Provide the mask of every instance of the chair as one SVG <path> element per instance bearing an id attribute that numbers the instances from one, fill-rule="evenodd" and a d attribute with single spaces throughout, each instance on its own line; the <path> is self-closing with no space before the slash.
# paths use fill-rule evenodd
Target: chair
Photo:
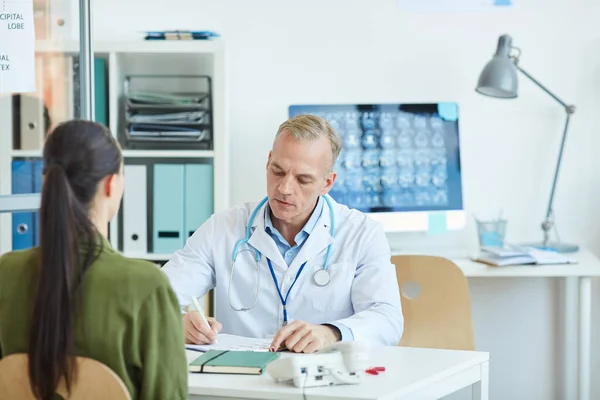
<path id="1" fill-rule="evenodd" d="M 401 302 L 404 318 L 404 331 L 399 346 L 464 350 L 475 350 L 474 335 L 468 282 L 461 269 L 451 261 L 442 257 L 415 255 L 392 256 L 392 263 L 396 266 L 397 278 L 401 296 Z M 420 289 L 420 294 L 413 294 L 411 289 Z"/>
<path id="2" fill-rule="evenodd" d="M 67 396 L 66 386 L 62 379 L 56 392 L 66 400 L 99 400 L 103 399 L 120 400 L 131 400 L 130 394 L 119 376 L 105 365 L 95 360 L 78 356 L 76 360 L 78 367 L 77 372 L 71 386 L 71 395 Z M 12 354 L 0 360 L 0 399 L 36 400 L 31 390 L 28 373 L 28 359 L 26 354 Z"/>

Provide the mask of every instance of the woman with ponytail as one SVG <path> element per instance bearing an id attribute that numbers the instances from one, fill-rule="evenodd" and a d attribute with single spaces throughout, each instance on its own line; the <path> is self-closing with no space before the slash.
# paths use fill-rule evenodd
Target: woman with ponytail
<path id="1" fill-rule="evenodd" d="M 8 253 L 0 257 L 0 358 L 16 353 L 28 353 L 31 388 L 37 399 L 52 400 L 59 381 L 64 380 L 69 388 L 76 373 L 73 361 L 75 356 L 87 357 L 105 364 L 122 379 L 133 399 L 187 399 L 187 365 L 184 346 L 185 341 L 177 299 L 162 271 L 150 262 L 126 258 L 114 250 L 107 239 L 109 222 L 118 211 L 124 190 L 123 161 L 119 146 L 109 131 L 102 125 L 88 121 L 76 120 L 61 124 L 48 136 L 43 149 L 44 181 L 41 195 L 39 247 Z"/>

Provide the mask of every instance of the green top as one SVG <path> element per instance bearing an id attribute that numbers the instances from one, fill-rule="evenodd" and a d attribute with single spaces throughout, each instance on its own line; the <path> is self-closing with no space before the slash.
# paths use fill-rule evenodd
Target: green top
<path id="1" fill-rule="evenodd" d="M 104 240 L 104 250 L 88 270 L 84 278 L 83 298 L 77 323 L 76 344 L 77 355 L 94 359 L 106 365 L 122 379 L 133 399 L 152 399 L 169 400 L 188 399 L 187 377 L 188 373 L 182 320 L 177 300 L 168 280 L 161 270 L 151 262 L 126 258 L 112 249 L 108 241 Z M 0 358 L 15 353 L 26 353 L 28 348 L 28 335 L 37 279 L 39 248 L 10 252 L 0 257 Z"/>

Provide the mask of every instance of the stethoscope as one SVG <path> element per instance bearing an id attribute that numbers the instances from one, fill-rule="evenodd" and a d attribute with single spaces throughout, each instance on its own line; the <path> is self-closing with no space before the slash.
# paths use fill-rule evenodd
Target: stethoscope
<path id="1" fill-rule="evenodd" d="M 257 265 L 257 285 L 254 302 L 251 307 L 244 307 L 236 308 L 231 302 L 230 292 L 232 280 L 234 274 L 235 262 L 240 248 L 243 244 L 247 244 L 250 238 L 252 224 L 257 214 L 264 204 L 269 200 L 266 196 L 255 208 L 251 214 L 246 229 L 246 233 L 244 238 L 239 240 L 235 245 L 232 254 L 232 260 L 230 276 L 228 288 L 228 298 L 231 308 L 236 311 L 249 311 L 256 305 L 260 288 L 260 267 L 261 254 L 255 247 L 255 258 Z M 328 264 L 332 246 L 331 242 L 327 249 L 323 267 L 314 273 L 313 278 L 315 284 L 322 287 L 328 285 L 330 281 L 330 273 L 328 270 Z M 267 262 L 281 301 L 284 309 L 284 324 L 287 324 L 287 313 L 286 308 L 287 298 L 296 281 L 305 267 L 306 262 L 301 266 L 296 276 L 294 281 L 290 287 L 285 298 L 280 291 L 276 276 L 270 260 L 267 257 Z M 335 234 L 334 211 L 328 195 L 324 195 L 323 197 L 326 202 L 330 212 L 331 228 L 331 235 L 333 238 Z"/>

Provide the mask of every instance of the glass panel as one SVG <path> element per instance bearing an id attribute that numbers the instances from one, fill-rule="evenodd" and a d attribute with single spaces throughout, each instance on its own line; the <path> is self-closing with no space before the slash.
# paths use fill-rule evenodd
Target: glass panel
<path id="1" fill-rule="evenodd" d="M 78 20 L 79 11 L 76 3 L 69 0 L 33 0 L 36 47 L 35 62 L 36 92 L 0 94 L 0 196 L 35 193 L 41 192 L 42 172 L 41 152 L 45 138 L 58 123 L 80 116 L 79 41 Z M 39 212 L 29 211 L 10 213 L 0 211 L 0 254 L 13 250 L 28 248 L 38 244 Z"/>

